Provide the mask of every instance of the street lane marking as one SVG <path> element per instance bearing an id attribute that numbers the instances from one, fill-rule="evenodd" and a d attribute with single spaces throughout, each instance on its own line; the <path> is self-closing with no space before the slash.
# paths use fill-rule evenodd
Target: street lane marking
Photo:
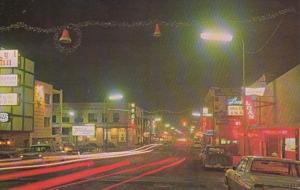
<path id="1" fill-rule="evenodd" d="M 85 167 L 89 167 L 95 164 L 94 161 L 85 161 L 83 162 L 75 163 L 71 164 L 53 167 L 47 168 L 43 168 L 28 170 L 10 173 L 8 173 L 0 175 L 0 181 L 2 181 L 16 179 L 23 177 L 27 177 L 41 175 L 49 173 L 53 173 L 61 171 L 64 171 L 77 168 Z"/>
<path id="2" fill-rule="evenodd" d="M 99 180 L 104 178 L 111 177 L 117 175 L 128 173 L 131 173 L 142 170 L 143 169 L 155 166 L 164 164 L 169 162 L 175 160 L 175 157 L 170 157 L 165 159 L 153 162 L 141 165 L 140 165 L 136 167 L 126 169 L 113 173 L 106 175 L 101 176 L 87 179 L 80 181 L 67 184 L 51 189 L 48 190 L 53 190 L 67 187 L 84 183 L 92 181 Z"/>
<path id="3" fill-rule="evenodd" d="M 23 189 L 30 190 L 39 190 L 46 189 L 64 184 L 68 183 L 85 178 L 89 177 L 90 176 L 106 172 L 112 170 L 122 167 L 130 165 L 131 163 L 128 159 L 124 161 L 119 162 L 109 165 L 102 166 L 95 168 L 86 170 L 69 174 L 57 177 L 51 178 L 46 180 L 35 182 L 28 184 L 10 188 L 10 190 L 25 190 Z"/>
<path id="4" fill-rule="evenodd" d="M 109 186 L 102 189 L 103 190 L 109 190 L 125 184 L 130 182 L 135 181 L 146 176 L 154 174 L 171 167 L 173 167 L 182 163 L 187 159 L 185 158 L 183 158 L 179 160 L 172 163 L 158 168 L 153 170 L 148 171 L 139 175 L 128 179 L 123 181 Z"/>

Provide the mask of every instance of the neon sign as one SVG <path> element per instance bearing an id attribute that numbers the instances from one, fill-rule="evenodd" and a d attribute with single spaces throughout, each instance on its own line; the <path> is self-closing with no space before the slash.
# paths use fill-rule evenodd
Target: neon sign
<path id="1" fill-rule="evenodd" d="M 227 104 L 230 105 L 242 105 L 242 100 L 237 97 L 233 97 L 235 98 L 231 98 L 227 100 Z"/>

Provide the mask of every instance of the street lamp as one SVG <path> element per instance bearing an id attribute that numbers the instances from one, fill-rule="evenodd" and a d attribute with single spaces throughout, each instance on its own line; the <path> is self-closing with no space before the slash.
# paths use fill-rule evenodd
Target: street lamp
<path id="1" fill-rule="evenodd" d="M 104 132 L 104 148 L 106 152 L 107 148 L 108 140 L 108 101 L 109 100 L 110 101 L 116 101 L 121 100 L 123 99 L 123 95 L 118 93 L 114 94 L 108 95 L 108 100 L 107 99 L 105 99 L 105 111 L 104 109 L 105 114 L 104 114 L 106 118 L 104 119 L 105 123 Z M 127 133 L 126 135 L 128 135 Z"/>
<path id="2" fill-rule="evenodd" d="M 248 149 L 248 143 L 247 139 L 248 133 L 248 126 L 246 123 L 246 117 L 245 90 L 246 85 L 245 78 L 245 43 L 243 38 L 241 38 L 242 48 L 242 93 L 243 109 L 243 113 L 244 133 L 244 155 L 246 155 L 248 151 L 245 150 Z M 225 42 L 229 42 L 231 41 L 233 37 L 231 34 L 224 32 L 202 32 L 200 35 L 202 39 L 206 40 L 217 41 Z"/>
<path id="3" fill-rule="evenodd" d="M 70 111 L 69 114 L 70 116 L 74 116 L 75 115 L 74 111 Z"/>
<path id="4" fill-rule="evenodd" d="M 167 128 L 170 127 L 170 124 L 166 123 L 168 124 L 165 124 L 166 129 Z"/>

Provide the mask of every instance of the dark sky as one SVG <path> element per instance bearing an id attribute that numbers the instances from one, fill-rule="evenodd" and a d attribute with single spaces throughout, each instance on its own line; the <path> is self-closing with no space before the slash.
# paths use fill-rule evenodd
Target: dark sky
<path id="1" fill-rule="evenodd" d="M 64 90 L 65 101 L 96 101 L 102 99 L 112 90 L 118 89 L 124 93 L 126 98 L 152 110 L 157 109 L 182 110 L 187 108 L 200 106 L 202 100 L 210 86 L 237 87 L 241 85 L 241 48 L 238 35 L 244 37 L 247 52 L 254 51 L 264 46 L 260 51 L 254 54 L 246 53 L 246 76 L 248 84 L 264 73 L 272 77 L 276 77 L 299 63 L 299 21 L 299 0 L 252 0 L 246 1 L 238 0 L 232 1 L 196 0 L 192 1 L 186 0 L 122 0 L 81 0 L 30 0 L 26 1 L 14 0 L 0 1 L 0 26 L 6 26 L 18 22 L 24 22 L 29 25 L 48 28 L 86 21 L 113 22 L 119 23 L 126 22 L 165 22 L 170 23 L 179 22 L 190 23 L 189 26 L 174 27 L 161 24 L 161 38 L 152 37 L 154 25 L 130 27 L 119 26 L 106 28 L 97 26 L 82 28 L 82 42 L 80 46 L 74 53 L 67 55 L 59 52 L 53 45 L 53 34 L 36 33 L 17 30 L 0 33 L 0 45 L 6 48 L 16 48 L 25 56 L 36 62 L 36 79 L 51 83 Z M 199 36 L 200 30 L 217 25 L 228 30 L 234 35 L 233 42 L 226 44 L 220 44 L 202 41 Z M 271 14 L 287 8 L 292 8 L 296 11 L 266 21 L 246 23 L 240 21 L 258 16 Z"/>

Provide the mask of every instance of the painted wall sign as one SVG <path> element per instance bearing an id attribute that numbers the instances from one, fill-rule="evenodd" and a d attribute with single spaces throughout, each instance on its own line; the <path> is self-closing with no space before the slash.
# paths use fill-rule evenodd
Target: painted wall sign
<path id="1" fill-rule="evenodd" d="M 5 75 L 0 75 L 0 86 L 11 87 L 18 86 L 18 75 L 16 74 L 7 74 Z"/>
<path id="2" fill-rule="evenodd" d="M 1 112 L 0 115 L 0 123 L 4 123 L 8 122 L 10 118 L 8 113 Z"/>
<path id="3" fill-rule="evenodd" d="M 18 67 L 18 50 L 0 50 L 0 69 L 1 67 L 3 68 L 7 68 Z"/>
<path id="4" fill-rule="evenodd" d="M 0 93 L 0 105 L 3 106 L 18 105 L 18 94 L 16 93 Z"/>

